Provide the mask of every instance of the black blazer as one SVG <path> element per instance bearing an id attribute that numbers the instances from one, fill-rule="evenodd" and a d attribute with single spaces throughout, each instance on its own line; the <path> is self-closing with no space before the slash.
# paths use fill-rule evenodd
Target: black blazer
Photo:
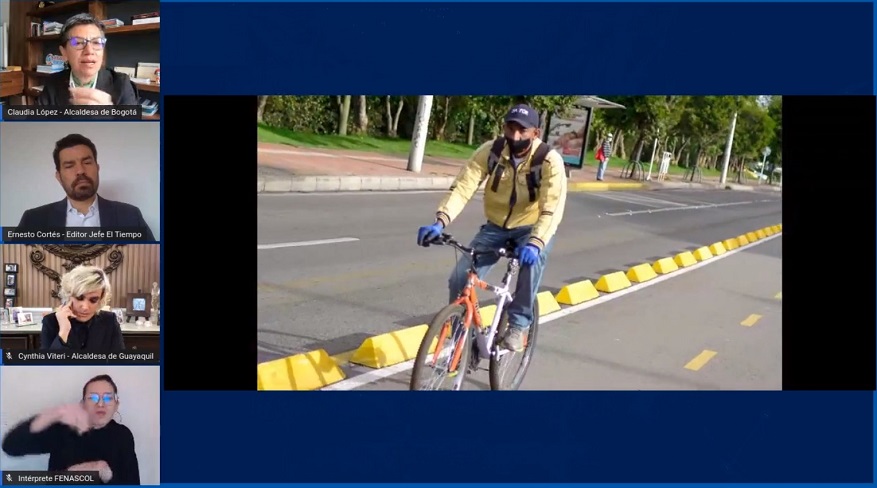
<path id="1" fill-rule="evenodd" d="M 102 230 L 138 230 L 144 233 L 144 241 L 156 241 L 140 210 L 135 206 L 125 203 L 108 200 L 98 195 L 98 207 Z M 33 232 L 53 230 L 62 230 L 66 228 L 67 198 L 60 201 L 27 210 L 23 214 L 16 230 Z"/>
<path id="2" fill-rule="evenodd" d="M 104 353 L 115 352 L 120 352 L 124 350 L 124 341 L 120 325 L 114 312 L 100 311 L 87 323 L 82 323 L 74 318 L 70 318 L 71 328 L 66 343 L 62 343 L 58 335 L 59 331 L 59 325 L 56 313 L 47 314 L 43 317 L 41 335 L 41 350 L 55 349 L 78 350 Z"/>
<path id="3" fill-rule="evenodd" d="M 140 105 L 139 98 L 139 91 L 126 74 L 105 69 L 101 69 L 98 74 L 96 89 L 106 92 L 110 94 L 114 105 Z M 70 106 L 69 84 L 71 72 L 68 68 L 63 71 L 53 74 L 46 78 L 42 92 L 36 101 L 36 105 Z"/>

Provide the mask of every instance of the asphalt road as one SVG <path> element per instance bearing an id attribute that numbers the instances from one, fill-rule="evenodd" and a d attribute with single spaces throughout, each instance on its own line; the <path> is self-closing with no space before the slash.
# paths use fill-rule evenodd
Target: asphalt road
<path id="1" fill-rule="evenodd" d="M 782 390 L 781 236 L 662 282 L 543 324 L 530 368 L 521 386 L 522 390 Z M 407 370 L 385 378 L 359 376 L 358 390 L 407 390 L 411 372 Z M 464 390 L 489 390 L 488 375 L 485 368 L 468 377 Z"/>
<path id="2" fill-rule="evenodd" d="M 417 227 L 432 222 L 440 193 L 403 193 L 299 194 L 259 196 L 258 339 L 261 361 L 322 348 L 333 355 L 354 349 L 369 336 L 427 322 L 447 300 L 447 279 L 456 259 L 451 248 L 419 248 L 415 244 Z M 556 291 L 565 284 L 585 279 L 596 280 L 599 275 L 704 245 L 781 222 L 782 204 L 780 194 L 759 192 L 666 190 L 662 191 L 570 193 L 564 220 L 544 277 L 543 289 Z M 483 222 L 480 197 L 476 197 L 447 231 L 467 242 Z M 487 279 L 497 279 L 502 270 L 496 269 Z"/>

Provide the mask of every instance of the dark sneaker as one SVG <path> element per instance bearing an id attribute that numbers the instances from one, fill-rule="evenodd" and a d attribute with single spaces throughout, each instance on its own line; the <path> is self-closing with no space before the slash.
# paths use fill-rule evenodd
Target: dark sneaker
<path id="1" fill-rule="evenodd" d="M 507 349 L 514 352 L 522 352 L 524 349 L 524 341 L 527 331 L 517 328 L 509 328 L 503 340 L 503 346 Z"/>

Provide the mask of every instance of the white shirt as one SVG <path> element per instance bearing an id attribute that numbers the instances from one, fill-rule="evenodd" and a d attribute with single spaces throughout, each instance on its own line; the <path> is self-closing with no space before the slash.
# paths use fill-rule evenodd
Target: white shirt
<path id="1" fill-rule="evenodd" d="M 66 227 L 100 227 L 100 217 L 97 197 L 89 208 L 87 213 L 83 214 L 73 207 L 69 198 L 67 200 Z"/>

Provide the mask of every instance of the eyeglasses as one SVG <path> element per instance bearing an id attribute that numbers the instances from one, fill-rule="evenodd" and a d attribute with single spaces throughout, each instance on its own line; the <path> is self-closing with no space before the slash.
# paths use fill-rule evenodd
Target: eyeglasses
<path id="1" fill-rule="evenodd" d="M 88 39 L 89 38 L 75 37 L 71 37 L 68 41 L 68 45 L 72 47 L 77 50 L 83 50 L 87 44 L 91 45 L 92 49 L 97 50 L 101 50 L 105 47 L 107 40 L 105 37 L 100 37 Z"/>
<path id="2" fill-rule="evenodd" d="M 110 404 L 115 402 L 118 397 L 114 394 L 109 393 L 101 395 L 96 393 L 86 395 L 86 399 L 94 404 L 98 404 L 102 402 L 104 404 Z"/>

